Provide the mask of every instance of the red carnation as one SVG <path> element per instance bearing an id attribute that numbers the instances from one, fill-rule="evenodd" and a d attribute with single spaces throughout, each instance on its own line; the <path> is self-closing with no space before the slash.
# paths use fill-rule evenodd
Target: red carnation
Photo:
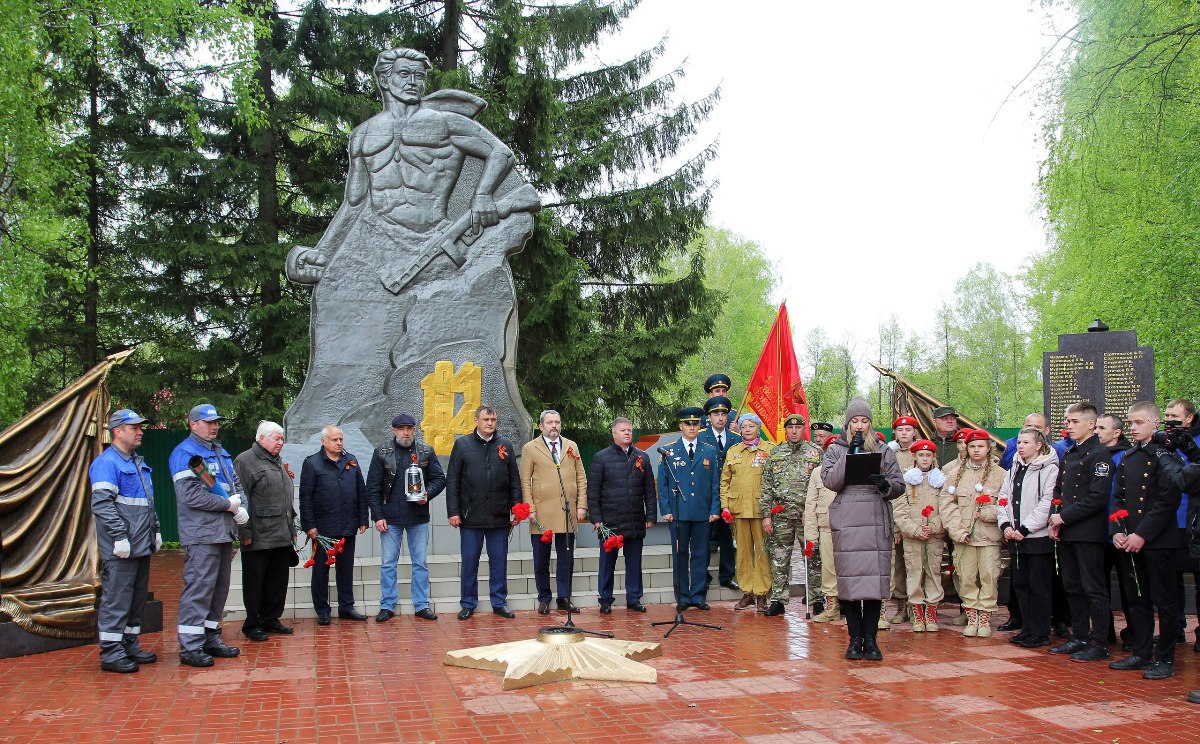
<path id="1" fill-rule="evenodd" d="M 337 560 L 335 555 L 330 555 L 327 559 L 325 563 L 327 566 L 331 566 L 335 565 Z"/>
<path id="2" fill-rule="evenodd" d="M 926 505 L 922 510 L 921 515 L 926 518 L 930 517 L 933 513 L 934 509 L 932 505 Z"/>
<path id="3" fill-rule="evenodd" d="M 332 547 L 332 552 L 336 554 L 340 554 L 344 552 L 345 538 L 343 537 L 338 540 Z"/>
<path id="4" fill-rule="evenodd" d="M 541 538 L 541 542 L 546 543 L 551 543 L 554 534 L 552 529 L 547 529 L 542 533 Z"/>
<path id="5" fill-rule="evenodd" d="M 803 551 L 806 557 L 810 557 L 813 555 L 815 544 L 808 540 L 805 544 Z"/>
<path id="6" fill-rule="evenodd" d="M 990 503 L 990 496 L 986 495 L 981 495 L 976 498 L 976 502 L 981 505 Z"/>
<path id="7" fill-rule="evenodd" d="M 1129 515 L 1128 511 L 1124 509 L 1120 509 L 1113 513 L 1110 517 L 1110 521 L 1117 522 L 1128 517 Z"/>
<path id="8" fill-rule="evenodd" d="M 1063 503 L 1062 499 L 1056 498 L 1051 501 L 1052 505 L 1056 507 L 1061 507 Z"/>
<path id="9" fill-rule="evenodd" d="M 999 506 L 1002 507 L 1006 507 L 1008 504 L 1008 499 L 1006 498 L 1000 498 L 998 502 Z"/>
<path id="10" fill-rule="evenodd" d="M 614 542 L 616 548 L 624 548 L 624 540 L 623 535 L 617 535 L 615 538 L 615 544 Z"/>
<path id="11" fill-rule="evenodd" d="M 723 509 L 720 516 L 727 523 L 732 523 L 734 517 L 731 512 L 727 509 Z"/>
<path id="12" fill-rule="evenodd" d="M 775 505 L 770 508 L 770 514 L 777 514 L 782 513 L 786 508 L 782 505 Z"/>
<path id="13" fill-rule="evenodd" d="M 314 559 L 310 558 L 304 563 L 302 567 L 305 568 L 309 568 L 314 567 L 315 563 Z"/>
<path id="14" fill-rule="evenodd" d="M 528 519 L 531 513 L 531 509 L 530 505 L 522 502 L 515 505 L 510 510 L 518 522 Z"/>

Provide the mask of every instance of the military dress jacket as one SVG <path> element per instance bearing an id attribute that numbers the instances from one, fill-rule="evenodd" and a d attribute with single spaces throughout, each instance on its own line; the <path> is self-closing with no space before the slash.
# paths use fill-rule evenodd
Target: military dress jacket
<path id="1" fill-rule="evenodd" d="M 760 512 L 759 503 L 762 491 L 762 480 L 771 449 L 770 445 L 761 441 L 751 448 L 743 441 L 728 450 L 725 464 L 720 477 L 720 500 L 722 509 L 730 511 L 735 518 L 760 518 L 767 515 Z"/>
<path id="2" fill-rule="evenodd" d="M 1117 508 L 1129 511 L 1129 516 L 1123 520 L 1128 533 L 1140 535 L 1146 542 L 1144 549 L 1176 549 L 1180 547 L 1180 531 L 1176 526 L 1175 514 L 1181 501 L 1181 492 L 1163 473 L 1161 461 L 1157 454 L 1160 446 L 1153 443 L 1135 445 L 1124 453 L 1115 478 L 1114 495 Z M 1110 530 L 1114 535 L 1122 529 L 1118 523 L 1110 521 Z"/>
<path id="3" fill-rule="evenodd" d="M 708 521 L 709 517 L 720 515 L 720 473 L 717 449 L 712 445 L 697 438 L 694 457 L 689 459 L 687 447 L 681 438 L 664 448 L 667 452 L 660 461 L 658 475 L 658 507 L 660 515 L 672 515 L 676 521 Z M 677 480 L 680 493 L 674 491 Z"/>
<path id="4" fill-rule="evenodd" d="M 1116 469 L 1109 451 L 1100 442 L 1097 436 L 1093 435 L 1081 443 L 1073 443 L 1063 456 L 1055 489 L 1055 497 L 1063 502 L 1058 512 L 1063 522 L 1059 537 L 1062 542 L 1107 542 L 1109 538 L 1107 508 Z"/>

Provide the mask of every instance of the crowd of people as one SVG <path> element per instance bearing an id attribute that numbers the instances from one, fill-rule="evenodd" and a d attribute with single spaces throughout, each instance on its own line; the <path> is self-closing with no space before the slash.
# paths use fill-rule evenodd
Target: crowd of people
<path id="1" fill-rule="evenodd" d="M 800 542 L 806 573 L 805 602 L 817 604 L 817 623 L 845 618 L 850 640 L 846 659 L 881 660 L 877 631 L 910 622 L 912 632 L 939 632 L 948 575 L 960 605 L 949 621 L 970 638 L 1015 630 L 1009 641 L 1083 662 L 1104 661 L 1118 639 L 1131 654 L 1109 665 L 1154 679 L 1173 677 L 1175 648 L 1185 634 L 1183 574 L 1196 572 L 1196 547 L 1189 526 L 1188 491 L 1200 491 L 1200 421 L 1190 400 L 1173 400 L 1163 412 L 1152 402 L 1138 402 L 1121 416 L 1082 401 L 1065 410 L 1063 439 L 1053 443 L 1045 415 L 1032 413 L 998 458 L 988 431 L 960 428 L 952 406 L 932 410 L 934 431 L 923 437 L 916 417 L 894 419 L 891 443 L 875 430 L 870 404 L 858 397 L 849 402 L 841 429 L 792 414 L 783 421 L 784 441 L 773 447 L 761 437 L 762 421 L 751 412 L 732 418 L 728 376 L 711 376 L 704 405 L 678 411 L 680 437 L 662 448 L 656 474 L 649 454 L 634 446 L 632 422 L 620 417 L 611 424 L 612 445 L 599 451 L 586 469 L 577 443 L 563 436 L 561 415 L 549 409 L 538 416 L 538 435 L 519 449 L 496 431 L 496 411 L 484 405 L 475 410 L 475 430 L 456 439 L 444 472 L 432 448 L 417 438 L 415 418 L 401 413 L 392 422 L 392 435 L 374 450 L 368 478 L 335 425 L 324 427 L 320 450 L 303 460 L 299 482 L 299 515 L 294 511 L 295 475 L 279 457 L 285 438 L 280 425 L 263 421 L 251 448 L 234 458 L 216 440 L 222 418 L 211 404 L 197 405 L 188 416 L 190 434 L 169 457 L 185 561 L 177 627 L 181 663 L 204 667 L 240 652 L 220 639 L 235 542 L 241 545 L 245 637 L 255 642 L 294 631 L 281 622 L 298 531 L 311 541 L 312 599 L 319 626 L 332 623 L 328 571 L 334 567 L 340 620 L 365 621 L 355 605 L 352 575 L 356 537 L 373 527 L 382 539 L 380 623 L 393 619 L 400 596 L 396 568 L 405 537 L 412 565 L 411 596 L 415 617 L 434 622 L 426 554 L 430 533 L 429 501 L 445 493 L 448 522 L 459 531 L 462 561 L 458 620 L 468 621 L 478 608 L 478 562 L 487 548 L 489 601 L 493 613 L 508 619 L 507 558 L 510 530 L 528 518 L 539 615 L 579 611 L 572 588 L 577 529 L 589 521 L 600 536 L 598 598 L 600 613 L 613 613 L 617 559 L 624 559 L 626 611 L 645 612 L 641 559 L 647 529 L 666 522 L 673 548 L 676 610 L 708 610 L 711 551 L 719 553 L 718 583 L 743 592 L 733 608 L 782 616 L 791 597 L 793 559 Z M 90 466 L 103 590 L 98 615 L 101 669 L 128 673 L 157 660 L 138 640 L 151 554 L 162 546 L 148 466 L 137 453 L 146 419 L 125 408 L 109 417 L 112 444 Z M 994 629 L 1004 552 L 1011 578 L 1008 621 Z M 1116 638 L 1108 589 L 1114 568 L 1128 628 Z M 897 601 L 890 621 L 882 613 L 889 596 Z"/>

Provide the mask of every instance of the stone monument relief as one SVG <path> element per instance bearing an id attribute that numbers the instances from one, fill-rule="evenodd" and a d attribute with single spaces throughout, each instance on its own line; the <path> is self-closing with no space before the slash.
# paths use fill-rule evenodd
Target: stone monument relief
<path id="1" fill-rule="evenodd" d="M 527 439 L 533 424 L 520 399 L 514 372 L 518 328 L 515 291 L 507 256 L 520 251 L 531 233 L 541 200 L 515 169 L 513 152 L 474 119 L 487 105 L 482 99 L 459 90 L 423 91 L 430 60 L 415 50 L 399 48 L 381 53 L 373 70 L 383 98 L 383 110 L 351 131 L 349 165 L 344 201 L 319 242 L 314 247 L 296 246 L 288 254 L 285 271 L 292 282 L 313 285 L 310 333 L 310 362 L 304 386 L 284 418 L 289 442 L 316 441 L 322 426 L 331 423 L 360 430 L 373 445 L 384 439 L 394 415 L 407 411 L 421 422 L 422 435 L 440 455 L 448 455 L 455 436 L 473 431 L 473 410 L 481 403 L 497 409 L 500 432 L 521 443 Z"/>

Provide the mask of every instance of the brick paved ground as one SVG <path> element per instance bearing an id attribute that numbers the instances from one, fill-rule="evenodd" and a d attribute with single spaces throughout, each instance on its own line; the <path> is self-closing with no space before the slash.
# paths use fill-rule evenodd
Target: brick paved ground
<path id="1" fill-rule="evenodd" d="M 1110 743 L 1200 741 L 1200 707 L 1185 702 L 1187 690 L 1200 688 L 1200 657 L 1187 646 L 1179 652 L 1176 679 L 1155 683 L 1096 664 L 1080 664 L 1010 645 L 1003 634 L 988 640 L 968 639 L 948 628 L 933 636 L 897 630 L 879 636 L 886 658 L 882 664 L 844 661 L 845 627 L 809 623 L 797 616 L 796 602 L 782 619 L 735 611 L 727 601 L 696 618 L 726 625 L 722 631 L 681 628 L 663 643 L 663 656 L 649 662 L 660 672 L 658 685 L 568 682 L 503 693 L 497 673 L 444 667 L 440 660 L 447 650 L 533 637 L 542 617 L 525 611 L 512 621 L 484 614 L 464 623 L 445 613 L 433 624 L 402 616 L 386 624 L 345 622 L 319 629 L 312 620 L 296 621 L 296 635 L 259 644 L 236 638 L 238 623 L 227 624 L 225 639 L 242 647 L 243 656 L 201 671 L 178 665 L 174 629 L 181 557 L 169 554 L 155 558 L 151 587 L 165 604 L 166 633 L 147 636 L 145 646 L 162 660 L 134 675 L 100 674 L 95 646 L 0 661 L 0 742 L 160 742 L 509 741 L 660 742 L 677 740 L 779 742 L 1093 741 Z M 612 631 L 629 640 L 660 640 L 648 622 L 672 617 L 668 606 L 652 606 L 649 615 L 628 615 L 620 604 L 608 618 L 587 607 L 578 624 Z"/>

